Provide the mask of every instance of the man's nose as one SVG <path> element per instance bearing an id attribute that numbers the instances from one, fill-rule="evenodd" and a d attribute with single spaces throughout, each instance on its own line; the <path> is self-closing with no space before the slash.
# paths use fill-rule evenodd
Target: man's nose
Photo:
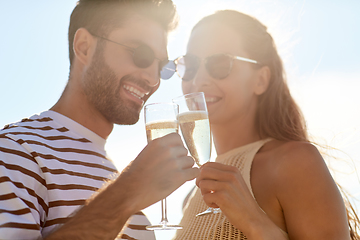
<path id="1" fill-rule="evenodd" d="M 155 60 L 150 66 L 144 69 L 144 71 L 142 71 L 142 78 L 146 80 L 149 86 L 152 87 L 157 86 L 160 82 L 160 72 L 159 65 L 158 61 Z"/>

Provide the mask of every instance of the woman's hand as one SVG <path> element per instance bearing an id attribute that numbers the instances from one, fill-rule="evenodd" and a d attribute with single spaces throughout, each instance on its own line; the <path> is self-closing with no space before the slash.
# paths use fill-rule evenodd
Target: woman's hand
<path id="1" fill-rule="evenodd" d="M 227 218 L 234 226 L 244 228 L 255 221 L 255 222 L 260 221 L 264 214 L 254 199 L 249 190 L 239 170 L 235 167 L 213 162 L 209 162 L 200 167 L 200 174 L 197 178 L 196 183 L 201 190 L 205 202 L 209 207 L 213 207 L 215 208 L 220 207 L 222 211 Z"/>

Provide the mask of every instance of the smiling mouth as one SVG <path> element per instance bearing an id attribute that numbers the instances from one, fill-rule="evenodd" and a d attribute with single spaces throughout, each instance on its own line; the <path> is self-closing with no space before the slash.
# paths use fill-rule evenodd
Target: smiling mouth
<path id="1" fill-rule="evenodd" d="M 217 102 L 222 98 L 216 97 L 205 97 L 206 103 L 212 103 Z"/>
<path id="2" fill-rule="evenodd" d="M 132 95 L 137 98 L 142 100 L 142 98 L 144 98 L 146 96 L 150 93 L 149 91 L 145 92 L 144 91 L 139 89 L 132 86 L 130 86 L 125 84 L 124 83 L 123 88 L 127 91 Z"/>

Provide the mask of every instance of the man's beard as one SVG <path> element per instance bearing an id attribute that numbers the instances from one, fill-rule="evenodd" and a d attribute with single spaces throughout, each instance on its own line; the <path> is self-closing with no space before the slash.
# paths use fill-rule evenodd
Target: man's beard
<path id="1" fill-rule="evenodd" d="M 150 87 L 142 81 L 134 78 L 130 75 L 126 75 L 119 81 L 114 71 L 105 63 L 101 47 L 96 50 L 93 60 L 89 68 L 84 75 L 84 80 L 83 84 L 84 92 L 90 102 L 109 122 L 124 125 L 131 125 L 136 123 L 139 119 L 139 114 L 142 106 L 132 101 L 122 99 L 120 95 L 121 84 L 124 80 L 133 82 L 147 90 Z"/>

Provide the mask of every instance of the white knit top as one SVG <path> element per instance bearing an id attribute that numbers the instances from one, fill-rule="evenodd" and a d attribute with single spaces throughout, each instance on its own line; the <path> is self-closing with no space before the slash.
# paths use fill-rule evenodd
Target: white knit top
<path id="1" fill-rule="evenodd" d="M 222 213 L 205 215 L 197 218 L 195 214 L 205 211 L 208 207 L 203 200 L 200 189 L 199 188 L 195 188 L 190 197 L 184 209 L 184 215 L 180 225 L 183 226 L 183 230 L 178 230 L 174 239 L 179 240 L 223 240 L 234 239 L 238 240 L 247 239 L 245 235 L 238 229 L 233 226 Z M 252 195 L 254 196 L 252 190 L 250 182 L 250 172 L 253 159 L 255 155 L 263 145 L 272 139 L 266 139 L 251 143 L 229 151 L 221 155 L 217 156 L 216 161 L 217 162 L 237 167 L 240 171 Z M 288 237 L 286 233 L 283 234 Z"/>

